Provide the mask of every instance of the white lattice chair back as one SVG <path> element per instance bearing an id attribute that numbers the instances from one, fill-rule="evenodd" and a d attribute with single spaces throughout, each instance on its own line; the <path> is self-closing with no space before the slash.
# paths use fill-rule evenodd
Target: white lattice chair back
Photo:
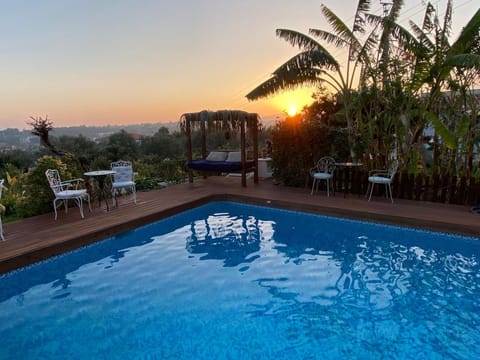
<path id="1" fill-rule="evenodd" d="M 63 190 L 61 179 L 58 170 L 54 169 L 47 169 L 45 173 L 46 176 L 49 184 L 54 193 L 58 193 Z"/>
<path id="2" fill-rule="evenodd" d="M 121 189 L 130 189 L 132 192 L 134 203 L 136 203 L 136 192 L 135 183 L 133 177 L 133 172 L 132 163 L 129 161 L 119 160 L 111 163 L 111 169 L 116 172 L 113 174 L 112 189 L 112 194 L 114 205 L 117 205 L 116 195 L 117 191 L 121 191 Z"/>
<path id="3" fill-rule="evenodd" d="M 334 171 L 336 166 L 336 162 L 333 158 L 329 156 L 325 156 L 320 159 L 316 164 L 316 166 L 310 169 L 310 174 L 313 178 L 313 181 L 311 194 L 313 195 L 314 191 L 318 190 L 318 186 L 320 181 L 325 181 L 327 189 L 327 196 L 329 196 L 330 190 L 330 183 L 332 180 Z M 333 181 L 331 185 L 333 186 Z"/>
<path id="4" fill-rule="evenodd" d="M 133 180 L 133 172 L 132 165 L 130 161 L 126 161 L 120 160 L 121 161 L 113 162 L 111 164 L 111 169 L 115 171 L 115 174 L 113 175 L 113 179 L 115 183 L 121 183 L 128 182 Z"/>
<path id="5" fill-rule="evenodd" d="M 319 172 L 328 173 L 328 174 L 332 174 L 336 168 L 335 161 L 332 157 L 326 156 L 327 157 L 322 157 L 317 163 L 317 168 Z"/>
<path id="6" fill-rule="evenodd" d="M 5 179 L 0 179 L 0 201 L 2 197 L 3 186 L 4 180 Z"/>

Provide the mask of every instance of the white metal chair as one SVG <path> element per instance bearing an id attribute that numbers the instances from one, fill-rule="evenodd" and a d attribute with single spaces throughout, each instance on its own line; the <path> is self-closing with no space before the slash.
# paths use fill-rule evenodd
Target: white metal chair
<path id="1" fill-rule="evenodd" d="M 45 173 L 50 186 L 55 196 L 53 203 L 55 214 L 55 220 L 57 220 L 57 209 L 63 202 L 66 214 L 68 211 L 68 200 L 74 200 L 76 204 L 79 208 L 81 217 L 84 218 L 83 205 L 83 198 L 87 199 L 89 208 L 91 212 L 90 200 L 90 196 L 85 188 L 78 188 L 84 180 L 80 178 L 72 179 L 64 181 L 61 180 L 58 170 L 54 169 L 48 169 Z M 58 201 L 62 202 L 57 206 Z"/>
<path id="2" fill-rule="evenodd" d="M 331 157 L 327 156 L 322 158 L 317 162 L 316 166 L 310 169 L 310 174 L 313 178 L 313 181 L 311 195 L 313 195 L 314 191 L 318 191 L 318 186 L 320 181 L 325 180 L 326 182 L 327 196 L 329 196 L 330 186 L 334 184 L 330 184 L 333 178 L 333 174 L 336 167 L 335 160 Z"/>
<path id="3" fill-rule="evenodd" d="M 1 216 L 1 212 L 0 215 L 0 237 L 3 242 L 5 240 L 3 232 L 3 228 Z M 0 179 L 0 199 L 1 201 L 3 187 L 4 179 Z"/>
<path id="4" fill-rule="evenodd" d="M 121 191 L 121 189 L 129 189 L 132 191 L 134 204 L 136 201 L 136 188 L 135 183 L 133 179 L 133 170 L 131 162 L 127 161 L 119 160 L 111 163 L 111 169 L 116 172 L 113 174 L 112 187 L 112 193 L 113 203 L 115 207 L 117 205 L 116 196 L 117 191 Z"/>
<path id="5" fill-rule="evenodd" d="M 387 170 L 371 170 L 369 173 L 368 180 L 369 182 L 367 190 L 367 195 L 369 194 L 368 202 L 370 200 L 373 192 L 374 184 L 384 184 L 386 187 L 386 193 L 387 199 L 389 196 L 393 204 L 393 197 L 392 193 L 391 184 L 398 169 L 399 165 L 399 161 L 394 159 Z"/>

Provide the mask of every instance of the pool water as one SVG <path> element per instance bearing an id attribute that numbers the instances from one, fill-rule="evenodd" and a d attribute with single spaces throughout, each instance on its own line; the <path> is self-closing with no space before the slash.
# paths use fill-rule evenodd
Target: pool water
<path id="1" fill-rule="evenodd" d="M 480 358 L 480 240 L 476 239 L 228 202 L 215 202 L 174 216 L 109 239 L 4 275 L 0 277 L 0 359 L 8 359 L 371 359 Z"/>

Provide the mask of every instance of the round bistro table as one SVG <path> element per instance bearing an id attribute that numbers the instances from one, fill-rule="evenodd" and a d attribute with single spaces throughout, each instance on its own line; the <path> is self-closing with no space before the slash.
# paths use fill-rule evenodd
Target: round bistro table
<path id="1" fill-rule="evenodd" d="M 105 187 L 105 180 L 107 176 L 110 176 L 116 173 L 115 171 L 111 170 L 95 170 L 97 171 L 93 171 L 85 172 L 84 175 L 90 177 L 94 178 L 97 181 L 99 190 L 98 189 L 98 194 L 99 206 L 101 206 L 101 201 L 103 196 L 106 206 L 106 210 L 109 211 L 109 207 L 107 199 L 107 191 Z"/>

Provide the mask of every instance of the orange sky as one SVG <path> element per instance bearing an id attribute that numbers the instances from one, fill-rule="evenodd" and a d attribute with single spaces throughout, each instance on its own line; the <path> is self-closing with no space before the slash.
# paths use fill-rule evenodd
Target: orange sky
<path id="1" fill-rule="evenodd" d="M 321 1 L 315 0 L 177 0 L 173 1 L 145 0 L 95 0 L 79 1 L 57 0 L 3 2 L 0 26 L 0 42 L 2 49 L 0 60 L 0 129 L 9 127 L 26 128 L 30 116 L 47 116 L 58 126 L 120 124 L 177 121 L 182 113 L 204 110 L 239 109 L 258 113 L 262 116 L 280 116 L 294 106 L 300 108 L 310 102 L 311 88 L 253 102 L 246 101 L 245 95 L 268 77 L 270 73 L 296 53 L 296 49 L 275 36 L 275 28 L 288 28 L 307 33 L 309 28 L 329 29 L 320 12 Z M 454 1 L 454 26 L 463 26 L 478 6 L 475 1 Z M 324 4 L 350 24 L 357 0 L 338 1 L 324 0 Z M 411 18 L 418 22 L 423 13 L 422 1 L 405 0 L 403 22 Z M 380 13 L 382 8 L 379 1 L 372 1 L 372 11 Z M 446 1 L 433 2 L 443 13 Z M 341 51 L 335 50 L 333 55 L 341 55 Z"/>

